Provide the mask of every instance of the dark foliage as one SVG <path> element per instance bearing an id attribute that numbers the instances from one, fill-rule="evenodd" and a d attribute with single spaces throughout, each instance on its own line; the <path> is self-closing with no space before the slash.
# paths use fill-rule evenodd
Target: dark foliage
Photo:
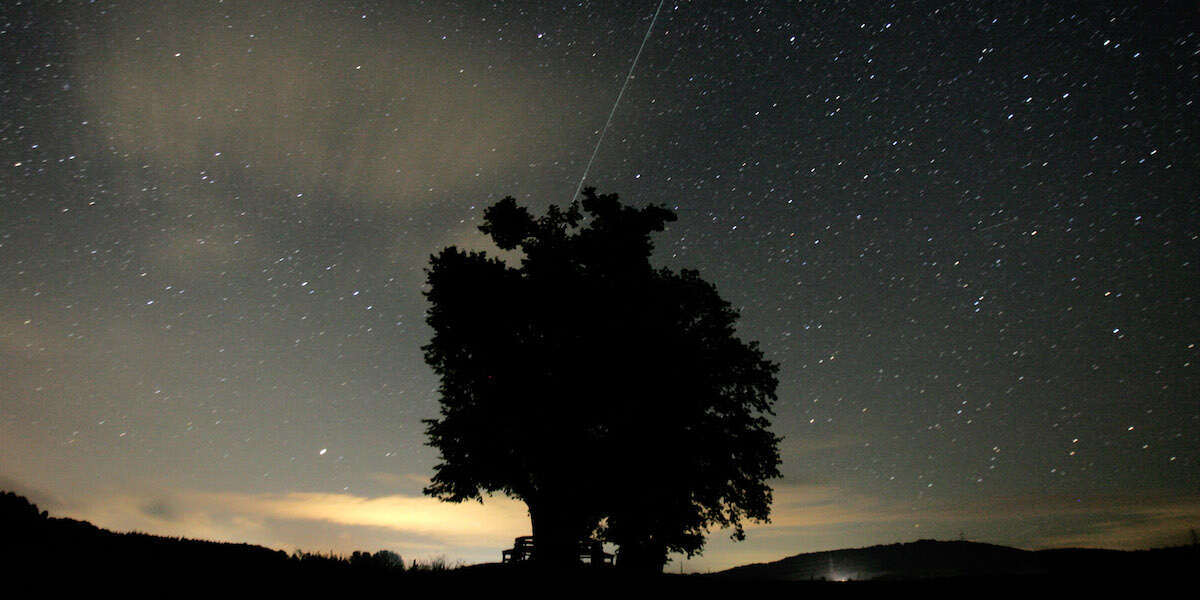
<path id="1" fill-rule="evenodd" d="M 767 429 L 775 395 L 777 366 L 764 358 L 755 343 L 739 341 L 734 332 L 737 314 L 696 271 L 675 272 L 651 267 L 652 236 L 676 217 L 664 207 L 633 208 L 621 205 L 615 195 L 598 195 L 590 188 L 566 210 L 553 206 L 539 219 L 508 197 L 487 209 L 482 229 L 502 250 L 521 250 L 524 259 L 516 269 L 496 259 L 451 247 L 432 257 L 428 277 L 429 323 L 435 334 L 425 349 L 426 359 L 441 379 L 441 417 L 426 421 L 429 443 L 442 455 L 426 493 L 456 503 L 497 492 L 522 500 L 529 506 L 538 560 L 570 562 L 578 539 L 594 534 L 619 546 L 618 564 L 660 571 L 668 552 L 698 553 L 709 527 L 730 527 L 741 540 L 745 520 L 764 521 L 769 517 L 771 493 L 766 481 L 779 476 L 778 438 Z"/>

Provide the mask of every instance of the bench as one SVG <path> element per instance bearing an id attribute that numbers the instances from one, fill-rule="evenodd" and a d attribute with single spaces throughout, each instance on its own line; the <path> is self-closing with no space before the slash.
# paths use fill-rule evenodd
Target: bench
<path id="1" fill-rule="evenodd" d="M 533 548 L 533 536 L 520 536 L 515 538 L 513 547 L 502 551 L 502 563 L 524 562 L 532 558 Z"/>
<path id="2" fill-rule="evenodd" d="M 612 565 L 614 561 L 614 555 L 603 550 L 603 544 L 600 540 L 590 539 L 579 540 L 577 560 L 581 562 L 596 566 L 605 565 Z M 502 563 L 526 562 L 532 558 L 535 545 L 533 536 L 520 536 L 514 539 L 513 547 L 502 551 Z"/>

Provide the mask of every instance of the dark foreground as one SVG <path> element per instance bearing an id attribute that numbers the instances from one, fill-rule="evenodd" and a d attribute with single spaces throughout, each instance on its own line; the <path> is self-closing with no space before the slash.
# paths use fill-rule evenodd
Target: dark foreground
<path id="1" fill-rule="evenodd" d="M 146 569 L 117 560 L 85 565 L 75 564 L 49 568 L 44 564 L 12 571 L 5 564 L 5 584 L 0 590 L 6 597 L 36 597 L 31 595 L 54 597 L 110 590 L 125 597 L 220 596 L 235 597 L 310 597 L 501 598 L 704 598 L 758 599 L 763 598 L 845 599 L 850 598 L 1002 598 L 1020 600 L 1025 596 L 1048 597 L 1154 597 L 1181 582 L 1190 587 L 1192 580 L 1179 575 L 1141 580 L 1126 578 L 1081 579 L 1046 576 L 1019 576 L 852 582 L 730 580 L 701 575 L 663 575 L 652 577 L 631 577 L 612 572 L 541 573 L 505 567 L 493 570 L 468 567 L 438 572 L 366 573 L 352 571 L 258 570 L 230 564 L 201 569 L 186 568 Z M 23 595 L 7 596 L 13 590 L 26 591 Z"/>

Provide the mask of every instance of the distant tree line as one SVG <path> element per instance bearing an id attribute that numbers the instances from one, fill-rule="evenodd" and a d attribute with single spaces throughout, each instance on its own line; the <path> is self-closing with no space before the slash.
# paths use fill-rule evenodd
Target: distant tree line
<path id="1" fill-rule="evenodd" d="M 444 560 L 405 563 L 401 556 L 389 550 L 370 552 L 357 551 L 347 557 L 334 554 L 295 551 L 291 554 L 251 544 L 218 542 L 159 536 L 136 532 L 118 533 L 99 528 L 85 521 L 51 517 L 22 495 L 0 491 L 0 570 L 30 577 L 53 578 L 64 575 L 102 578 L 132 577 L 135 584 L 160 583 L 166 585 L 178 581 L 243 580 L 270 584 L 289 585 L 304 581 L 352 580 L 359 584 L 389 585 L 392 580 L 418 578 L 433 573 L 453 570 Z"/>

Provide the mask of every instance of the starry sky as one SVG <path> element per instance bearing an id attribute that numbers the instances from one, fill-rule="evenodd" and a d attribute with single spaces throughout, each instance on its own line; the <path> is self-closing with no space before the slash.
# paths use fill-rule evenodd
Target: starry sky
<path id="1" fill-rule="evenodd" d="M 1200 291 L 1200 15 L 1194 2 L 823 2 L 666 1 L 585 182 L 632 204 L 660 203 L 680 215 L 656 240 L 655 265 L 698 269 L 741 313 L 739 332 L 782 366 L 774 431 L 785 437 L 772 524 L 751 527 L 744 543 L 714 531 L 704 556 L 668 568 L 708 570 L 804 552 L 928 538 L 967 539 L 1032 548 L 1071 546 L 1134 548 L 1186 543 L 1200 522 L 1200 330 L 1196 296 Z M 488 562 L 529 526 L 523 506 L 501 497 L 463 506 L 420 496 L 436 461 L 419 421 L 437 414 L 437 382 L 419 351 L 429 338 L 422 287 L 429 255 L 448 245 L 495 252 L 477 228 L 483 208 L 509 194 L 536 211 L 570 201 L 656 8 L 657 2 L 223 1 L 35 0 L 0 4 L 0 488 L 17 490 L 52 512 L 108 527 L 324 551 L 392 549 L 406 557 Z"/>

